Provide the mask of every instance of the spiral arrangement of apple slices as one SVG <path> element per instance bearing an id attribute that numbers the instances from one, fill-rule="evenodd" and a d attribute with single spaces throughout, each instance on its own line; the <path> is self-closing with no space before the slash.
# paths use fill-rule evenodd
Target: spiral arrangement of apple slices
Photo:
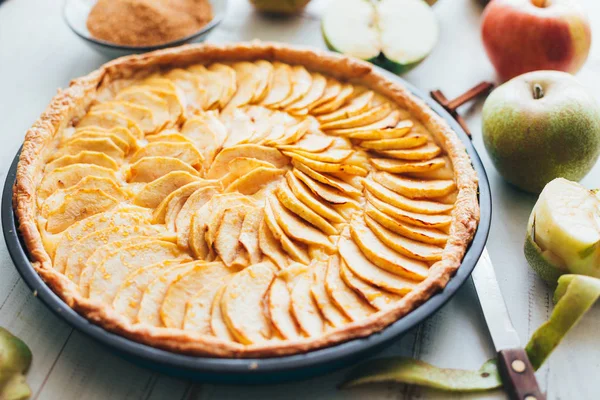
<path id="1" fill-rule="evenodd" d="M 318 336 L 392 306 L 428 276 L 430 266 L 442 258 L 456 193 L 453 167 L 429 132 L 405 111 L 370 89 L 307 71 L 303 66 L 260 61 L 190 66 L 130 82 L 91 106 L 86 114 L 61 131 L 38 186 L 39 228 L 55 269 L 66 276 L 85 298 L 105 303 L 133 324 L 182 329 L 244 344 Z"/>

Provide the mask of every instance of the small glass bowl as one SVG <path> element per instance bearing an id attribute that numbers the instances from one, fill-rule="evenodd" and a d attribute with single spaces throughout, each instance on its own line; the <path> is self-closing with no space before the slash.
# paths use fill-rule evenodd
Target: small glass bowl
<path id="1" fill-rule="evenodd" d="M 143 53 L 155 50 L 178 46 L 184 44 L 204 41 L 212 29 L 219 25 L 226 13 L 228 0 L 209 0 L 213 10 L 213 19 L 198 31 L 186 37 L 170 42 L 152 46 L 128 46 L 115 44 L 92 37 L 86 26 L 89 13 L 97 0 L 65 0 L 63 11 L 63 16 L 65 21 L 71 30 L 88 44 L 92 48 L 98 52 L 110 58 L 115 58 L 126 55 Z"/>

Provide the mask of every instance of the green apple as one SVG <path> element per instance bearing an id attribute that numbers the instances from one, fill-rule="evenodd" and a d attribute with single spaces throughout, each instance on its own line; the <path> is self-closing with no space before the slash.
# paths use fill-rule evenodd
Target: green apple
<path id="1" fill-rule="evenodd" d="M 525 246 L 525 255 L 531 267 L 546 281 L 555 285 L 559 276 L 567 273 L 600 277 L 600 199 L 594 191 L 585 188 L 579 184 L 562 178 L 557 178 L 546 185 L 539 197 L 532 211 L 528 224 Z"/>
<path id="2" fill-rule="evenodd" d="M 508 182 L 528 192 L 539 193 L 548 182 L 558 177 L 578 181 L 584 177 L 594 165 L 600 154 L 600 108 L 592 95 L 571 74 L 555 71 L 535 71 L 518 76 L 500 86 L 491 93 L 483 106 L 483 141 L 492 161 L 499 172 Z"/>
<path id="3" fill-rule="evenodd" d="M 3 328 L 0 328 L 0 399 L 5 400 L 20 400 L 29 398 L 31 392 L 25 380 L 24 374 L 30 366 L 32 358 L 32 354 L 26 344 L 18 338 Z"/>
<path id="4" fill-rule="evenodd" d="M 422 0 L 382 0 L 375 2 L 367 0 L 335 0 L 330 3 L 322 19 L 322 32 L 327 46 L 332 50 L 372 62 L 396 73 L 403 73 L 413 68 L 426 58 L 436 44 L 438 35 L 438 26 L 433 12 L 426 2 Z"/>
<path id="5" fill-rule="evenodd" d="M 294 14 L 299 12 L 303 10 L 310 1 L 311 0 L 250 0 L 251 2 L 257 10 L 265 13 L 286 15 L 287 14 Z"/>

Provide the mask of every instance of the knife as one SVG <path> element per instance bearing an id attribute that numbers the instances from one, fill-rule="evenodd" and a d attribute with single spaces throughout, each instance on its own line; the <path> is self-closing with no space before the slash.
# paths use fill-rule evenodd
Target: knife
<path id="1" fill-rule="evenodd" d="M 512 324 L 486 247 L 483 252 L 473 272 L 472 277 L 488 329 L 495 348 L 497 352 L 497 358 L 498 366 L 506 392 L 512 400 L 546 400 L 545 396 L 540 389 L 534 373 L 535 372 L 521 343 L 518 335 Z"/>

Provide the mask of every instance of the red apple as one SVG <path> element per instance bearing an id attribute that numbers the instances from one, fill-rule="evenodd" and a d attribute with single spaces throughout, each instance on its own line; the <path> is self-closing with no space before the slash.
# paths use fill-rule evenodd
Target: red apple
<path id="1" fill-rule="evenodd" d="M 591 43 L 591 30 L 589 22 L 578 0 L 492 0 L 484 11 L 482 25 L 482 37 L 486 51 L 500 78 L 504 81 L 527 72 L 538 70 L 556 70 L 574 73 L 578 71 L 587 59 Z"/>

